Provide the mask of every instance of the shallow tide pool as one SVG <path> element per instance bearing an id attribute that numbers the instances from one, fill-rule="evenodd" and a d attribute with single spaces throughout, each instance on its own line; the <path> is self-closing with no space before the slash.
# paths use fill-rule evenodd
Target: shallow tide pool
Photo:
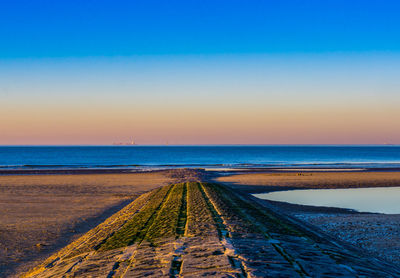
<path id="1" fill-rule="evenodd" d="M 327 189 L 305 190 L 295 190 L 256 194 L 253 195 L 261 199 L 285 202 L 295 204 L 315 206 L 334 207 L 352 209 L 361 212 L 366 212 L 392 214 L 400 214 L 400 187 L 390 187 L 385 188 L 366 188 L 344 189 Z"/>

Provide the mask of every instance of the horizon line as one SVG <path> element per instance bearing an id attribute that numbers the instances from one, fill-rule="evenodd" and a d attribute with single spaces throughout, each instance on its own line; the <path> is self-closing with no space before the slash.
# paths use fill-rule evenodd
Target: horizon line
<path id="1" fill-rule="evenodd" d="M 342 143 L 336 144 L 298 144 L 292 143 L 294 144 L 147 144 L 125 145 L 103 144 L 14 144 L 0 144 L 0 147 L 81 147 L 141 147 L 178 147 L 182 146 L 182 147 L 186 146 L 190 147 L 201 146 L 400 146 L 400 144 L 389 144 L 391 143 L 373 144 L 364 143 L 356 144 L 346 144 Z"/>

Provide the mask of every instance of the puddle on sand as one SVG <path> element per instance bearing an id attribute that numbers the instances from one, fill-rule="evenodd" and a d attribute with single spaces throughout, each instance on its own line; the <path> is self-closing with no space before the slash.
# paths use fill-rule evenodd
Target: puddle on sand
<path id="1" fill-rule="evenodd" d="M 381 188 L 364 188 L 342 189 L 295 190 L 274 192 L 268 193 L 254 194 L 255 197 L 262 199 L 276 201 L 286 202 L 295 204 L 315 206 L 334 207 L 352 209 L 361 212 L 381 213 L 390 214 L 400 214 L 400 187 L 389 187 Z"/>

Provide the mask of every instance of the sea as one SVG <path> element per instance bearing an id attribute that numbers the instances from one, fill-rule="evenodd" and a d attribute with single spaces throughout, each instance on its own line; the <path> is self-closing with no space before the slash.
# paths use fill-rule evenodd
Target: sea
<path id="1" fill-rule="evenodd" d="M 237 146 L 0 146 L 0 169 L 108 169 L 113 168 L 146 170 L 151 169 L 160 169 L 181 167 L 214 169 L 271 168 L 313 169 L 317 168 L 346 169 L 373 168 L 400 168 L 400 146 L 391 146 L 387 145 L 381 146 L 321 146 L 317 145 L 297 146 L 292 145 L 286 146 L 244 146 Z"/>

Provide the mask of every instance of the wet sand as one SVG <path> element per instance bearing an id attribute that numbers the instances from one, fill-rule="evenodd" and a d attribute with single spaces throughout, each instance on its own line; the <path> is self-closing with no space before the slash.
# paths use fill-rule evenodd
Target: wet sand
<path id="1" fill-rule="evenodd" d="M 377 172 L 367 171 L 365 172 L 306 172 L 266 173 L 254 173 L 236 174 L 218 177 L 216 179 L 217 182 L 221 182 L 229 185 L 236 189 L 245 191 L 251 193 L 260 193 L 280 190 L 303 189 L 317 189 L 350 188 L 373 187 L 389 187 L 400 186 L 400 172 Z"/>
<path id="2" fill-rule="evenodd" d="M 345 209 L 324 207 L 307 206 L 264 200 L 264 202 L 274 206 L 284 213 L 317 227 L 328 234 L 362 249 L 371 255 L 379 257 L 396 264 L 400 266 L 400 215 L 391 215 L 367 213 L 360 213 Z M 216 178 L 218 181 L 227 184 L 235 189 L 251 193 L 257 193 L 281 190 L 299 189 L 332 188 L 388 187 L 389 186 L 400 186 L 400 172 L 345 172 L 341 173 L 282 173 L 276 174 L 254 173 L 234 175 Z"/>
<path id="3" fill-rule="evenodd" d="M 150 173 L 101 174 L 57 175 L 22 175 L 0 176 L 0 276 L 3 277 L 17 270 L 27 269 L 53 252 L 102 222 L 108 217 L 122 208 L 142 193 L 179 179 L 179 175 L 175 175 L 168 171 L 161 171 Z"/>

